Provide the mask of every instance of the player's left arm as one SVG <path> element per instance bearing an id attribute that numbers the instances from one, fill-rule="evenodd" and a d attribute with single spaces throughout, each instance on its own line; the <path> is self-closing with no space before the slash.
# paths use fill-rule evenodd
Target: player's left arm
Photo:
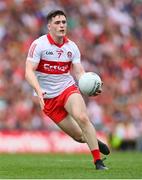
<path id="1" fill-rule="evenodd" d="M 78 82 L 79 78 L 80 80 L 81 75 L 85 73 L 84 67 L 83 67 L 81 63 L 74 63 L 72 66 L 72 70 L 74 75 Z"/>
<path id="2" fill-rule="evenodd" d="M 72 61 L 72 70 L 74 75 L 78 82 L 79 78 L 80 80 L 81 74 L 82 76 L 85 72 L 83 65 L 81 63 L 81 57 L 80 52 L 77 46 L 75 44 L 75 52 L 74 57 Z M 99 95 L 102 91 L 102 86 L 99 86 L 95 93 L 94 92 L 94 96 L 95 96 Z"/>
<path id="3" fill-rule="evenodd" d="M 72 70 L 73 74 L 77 80 L 78 81 L 82 74 L 86 73 L 85 72 L 84 68 L 81 63 L 81 56 L 80 51 L 75 43 L 74 42 L 73 48 L 74 46 L 74 51 L 72 61 Z"/>

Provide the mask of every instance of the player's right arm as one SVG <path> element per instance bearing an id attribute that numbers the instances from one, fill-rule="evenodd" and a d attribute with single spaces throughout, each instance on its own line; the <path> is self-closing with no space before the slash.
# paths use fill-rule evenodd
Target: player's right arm
<path id="1" fill-rule="evenodd" d="M 26 61 L 25 70 L 25 77 L 28 82 L 35 91 L 39 99 L 41 108 L 43 109 L 44 107 L 44 103 L 42 91 L 36 76 L 35 74 L 35 70 L 36 70 L 40 60 L 40 56 L 41 52 L 39 45 L 34 42 L 31 46 L 29 50 L 28 56 Z"/>
<path id="2" fill-rule="evenodd" d="M 36 69 L 38 64 L 36 64 L 28 60 L 28 59 L 27 57 L 25 72 L 25 77 L 28 82 L 32 87 L 35 91 L 39 99 L 41 108 L 43 109 L 44 107 L 44 103 L 42 91 L 39 84 L 34 72 Z"/>

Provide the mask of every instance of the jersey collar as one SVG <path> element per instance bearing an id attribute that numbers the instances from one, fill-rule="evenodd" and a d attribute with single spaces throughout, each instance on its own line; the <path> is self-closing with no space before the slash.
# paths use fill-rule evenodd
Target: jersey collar
<path id="1" fill-rule="evenodd" d="M 63 46 L 64 44 L 68 42 L 68 40 L 66 36 L 63 37 L 63 43 L 61 44 L 56 43 L 53 39 L 50 34 L 47 34 L 47 37 L 51 45 L 52 44 L 53 44 L 59 47 L 59 48 Z"/>

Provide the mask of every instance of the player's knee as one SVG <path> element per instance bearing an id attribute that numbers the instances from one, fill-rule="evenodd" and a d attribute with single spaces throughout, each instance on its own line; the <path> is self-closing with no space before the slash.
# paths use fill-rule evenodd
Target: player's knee
<path id="1" fill-rule="evenodd" d="M 83 134 L 79 134 L 75 136 L 74 135 L 74 140 L 81 143 L 85 143 L 85 141 L 82 135 Z"/>
<path id="2" fill-rule="evenodd" d="M 79 115 L 78 113 L 77 120 L 78 118 L 78 123 L 79 123 L 81 127 L 86 127 L 90 122 L 88 117 L 86 113 L 80 113 Z"/>

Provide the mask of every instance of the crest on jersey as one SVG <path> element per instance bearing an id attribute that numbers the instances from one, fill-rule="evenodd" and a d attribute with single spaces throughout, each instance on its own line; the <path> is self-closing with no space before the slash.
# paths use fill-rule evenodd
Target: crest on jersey
<path id="1" fill-rule="evenodd" d="M 72 58 L 72 53 L 73 52 L 69 51 L 67 53 L 68 58 Z"/>

